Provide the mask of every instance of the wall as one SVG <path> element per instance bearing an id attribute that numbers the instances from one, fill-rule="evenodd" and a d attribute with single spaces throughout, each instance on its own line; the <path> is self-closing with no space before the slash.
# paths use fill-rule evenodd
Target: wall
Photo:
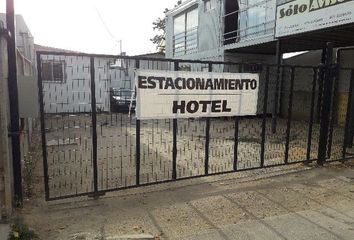
<path id="1" fill-rule="evenodd" d="M 310 69 L 297 69 L 295 74 L 294 95 L 294 102 L 298 103 L 293 107 L 293 117 L 299 119 L 309 119 L 310 113 L 310 108 L 312 81 L 313 71 Z M 346 114 L 346 110 L 350 79 L 350 70 L 340 70 L 339 75 L 339 80 L 337 83 L 338 92 L 336 101 L 338 105 L 334 108 L 336 112 L 335 115 L 339 124 L 343 124 Z M 313 66 L 318 66 L 321 61 L 321 50 L 311 51 L 285 60 L 284 63 L 292 65 Z M 354 68 L 354 50 L 343 53 L 340 59 L 340 67 Z M 285 97 L 284 99 L 281 112 L 286 113 L 287 109 L 287 100 Z M 285 82 L 284 86 L 285 92 L 288 87 L 288 82 Z M 334 49 L 333 58 L 333 62 L 335 61 L 336 51 Z M 318 94 L 318 84 L 317 82 L 316 93 L 316 101 Z M 317 100 L 315 103 L 315 110 L 317 106 Z M 315 114 L 316 116 L 316 109 Z"/>
<path id="2" fill-rule="evenodd" d="M 7 129 L 8 129 L 9 117 L 9 109 L 7 79 L 8 66 L 7 63 L 7 46 L 5 37 L 0 35 L 0 97 L 0 102 L 3 104 L 0 104 L 0 156 L 0 220 L 4 220 L 5 216 L 10 216 L 12 212 L 12 198 L 13 194 L 12 183 L 12 164 L 10 154 L 11 154 Z"/>
<path id="3" fill-rule="evenodd" d="M 203 1 L 200 0 L 196 1 L 191 1 L 192 3 L 184 5 L 181 5 L 178 9 L 167 14 L 166 27 L 166 58 L 194 59 L 205 60 L 217 60 L 223 57 L 223 53 L 220 44 L 221 44 L 222 22 L 223 6 L 222 1 L 217 1 L 218 4 L 216 8 L 206 12 L 204 10 L 204 5 Z M 182 12 L 188 9 L 192 6 L 194 6 L 198 3 L 198 50 L 197 52 L 181 56 L 175 57 L 173 53 L 173 32 L 174 16 L 178 15 Z"/>
<path id="4" fill-rule="evenodd" d="M 91 112 L 91 92 L 90 57 L 72 56 L 46 55 L 42 55 L 41 60 L 65 61 L 65 82 L 61 83 L 56 83 L 43 81 L 44 105 L 44 109 L 45 113 L 86 113 Z M 110 88 L 127 89 L 134 89 L 135 64 L 135 60 L 130 60 L 120 59 L 116 62 L 115 59 L 105 58 L 94 58 L 95 68 L 96 110 L 100 112 L 110 112 Z M 174 64 L 165 62 L 153 61 L 140 61 L 140 68 L 145 69 L 172 69 Z"/>
<path id="5" fill-rule="evenodd" d="M 35 57 L 34 52 L 34 39 L 24 19 L 21 15 L 17 15 L 15 16 L 16 20 L 16 46 L 20 53 L 32 62 L 34 62 Z M 4 21 L 4 26 L 6 26 L 6 16 L 4 13 L 0 13 L 0 21 Z"/>
<path id="6" fill-rule="evenodd" d="M 209 11 L 205 12 L 204 7 L 204 1 L 199 0 L 197 1 L 190 1 L 167 13 L 166 28 L 166 57 L 169 58 L 194 59 L 205 60 L 220 60 L 224 58 L 224 50 L 236 49 L 242 47 L 254 45 L 272 41 L 274 41 L 274 33 L 272 29 L 274 28 L 275 8 L 275 0 L 267 0 L 266 5 L 272 7 L 267 8 L 267 20 L 270 28 L 263 32 L 262 31 L 256 36 L 251 35 L 243 38 L 238 42 L 223 46 L 224 18 L 224 1 L 221 0 L 217 1 L 217 7 Z M 198 29 L 198 51 L 194 53 L 188 54 L 181 56 L 174 56 L 173 51 L 173 21 L 174 17 L 185 11 L 198 3 L 199 24 Z M 242 23 L 246 23 L 247 19 L 240 19 L 242 28 Z M 244 33 L 248 30 L 242 29 Z M 246 17 L 246 15 L 244 14 L 240 16 Z"/>

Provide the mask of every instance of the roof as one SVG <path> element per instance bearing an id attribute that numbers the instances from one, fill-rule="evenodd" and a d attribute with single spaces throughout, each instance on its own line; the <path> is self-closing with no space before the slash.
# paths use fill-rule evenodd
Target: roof
<path id="1" fill-rule="evenodd" d="M 143 54 L 135 55 L 132 57 L 143 57 L 158 58 L 165 58 L 165 54 L 161 52 L 156 52 L 154 53 Z"/>
<path id="2" fill-rule="evenodd" d="M 197 3 L 197 1 L 195 0 L 186 0 L 180 3 L 182 4 L 178 5 L 177 5 L 166 13 L 166 15 L 170 15 L 173 14 L 178 13 L 188 8 Z"/>
<path id="3" fill-rule="evenodd" d="M 40 45 L 38 44 L 34 44 L 35 51 L 44 51 L 55 52 L 72 53 L 84 53 L 82 52 L 69 50 L 65 49 L 57 48 L 46 46 Z"/>
<path id="4" fill-rule="evenodd" d="M 87 53 L 64 49 L 52 47 L 40 45 L 38 44 L 34 44 L 35 51 L 38 52 L 38 51 L 47 52 L 66 53 L 85 54 L 89 54 Z M 136 55 L 131 56 L 133 57 L 141 57 L 160 58 L 165 58 L 165 54 L 160 52 L 154 52 L 156 53 L 151 53 Z M 117 56 L 119 56 L 118 54 Z"/>

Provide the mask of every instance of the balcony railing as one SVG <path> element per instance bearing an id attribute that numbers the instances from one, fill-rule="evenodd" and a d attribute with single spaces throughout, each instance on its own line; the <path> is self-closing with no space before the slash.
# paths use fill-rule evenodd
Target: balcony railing
<path id="1" fill-rule="evenodd" d="M 275 25 L 275 4 L 273 0 L 264 0 L 251 5 L 242 4 L 239 9 L 235 11 L 227 12 L 224 16 L 224 20 L 225 28 L 223 36 L 223 44 L 226 45 L 241 42 L 249 41 L 257 39 L 264 38 L 274 35 Z"/>
<path id="2" fill-rule="evenodd" d="M 275 20 L 271 20 L 273 21 L 270 21 L 240 29 L 224 33 L 224 45 L 232 44 L 235 43 L 240 42 L 249 41 L 261 38 L 269 37 L 270 36 L 274 36 L 275 24 Z"/>
<path id="3" fill-rule="evenodd" d="M 198 27 L 194 27 L 194 28 L 188 30 L 184 32 L 179 33 L 173 36 L 173 50 L 174 56 L 179 56 L 188 54 L 193 53 L 198 51 Z"/>

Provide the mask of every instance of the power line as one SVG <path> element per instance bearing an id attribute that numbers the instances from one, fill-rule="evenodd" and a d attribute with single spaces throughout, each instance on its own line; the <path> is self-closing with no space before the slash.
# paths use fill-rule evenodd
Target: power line
<path id="1" fill-rule="evenodd" d="M 103 18 L 100 12 L 95 5 L 94 7 L 99 18 L 106 31 L 110 36 L 116 43 L 117 44 L 119 44 L 120 48 L 120 53 L 122 53 L 122 39 L 118 40 L 110 30 Z"/>

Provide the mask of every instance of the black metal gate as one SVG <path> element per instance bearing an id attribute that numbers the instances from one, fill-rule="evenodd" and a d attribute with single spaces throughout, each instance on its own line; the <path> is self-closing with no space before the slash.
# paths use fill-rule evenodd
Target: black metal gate
<path id="1" fill-rule="evenodd" d="M 52 52 L 37 52 L 38 84 L 40 96 L 41 126 L 46 200 L 54 200 L 79 196 L 90 196 L 97 197 L 106 192 L 184 179 L 291 164 L 316 161 L 323 165 L 325 160 L 332 161 L 343 160 L 352 156 L 348 152 L 352 146 L 353 138 L 354 109 L 353 98 L 354 70 L 340 67 L 330 62 L 317 66 L 297 66 L 162 59 Z M 169 70 L 231 72 L 257 72 L 260 76 L 260 85 L 257 116 L 248 117 L 150 120 L 136 120 L 134 113 L 113 109 L 112 96 L 114 89 L 129 91 L 134 89 L 134 68 Z M 346 76 L 350 71 L 350 86 L 345 125 L 339 121 L 338 107 L 343 101 L 339 96 L 337 86 L 341 76 Z"/>

